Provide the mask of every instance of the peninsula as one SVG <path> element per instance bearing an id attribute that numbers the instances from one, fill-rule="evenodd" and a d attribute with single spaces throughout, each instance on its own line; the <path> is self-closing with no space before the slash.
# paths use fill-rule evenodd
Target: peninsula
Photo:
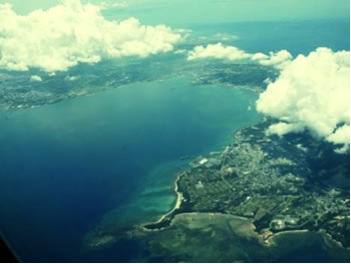
<path id="1" fill-rule="evenodd" d="M 316 232 L 323 230 L 344 247 L 349 247 L 349 170 L 348 155 L 343 156 L 335 153 L 329 144 L 316 140 L 307 134 L 302 135 L 293 135 L 283 138 L 266 136 L 265 130 L 273 120 L 267 120 L 259 124 L 245 128 L 236 133 L 232 144 L 225 147 L 223 151 L 210 153 L 207 157 L 201 156 L 190 162 L 188 169 L 179 172 L 175 185 L 175 190 L 179 196 L 174 209 L 164 216 L 157 222 L 144 225 L 146 230 L 159 230 L 170 226 L 175 216 L 186 213 L 218 213 L 242 217 L 250 219 L 255 227 L 255 231 L 265 240 L 274 235 L 286 231 L 308 230 Z"/>

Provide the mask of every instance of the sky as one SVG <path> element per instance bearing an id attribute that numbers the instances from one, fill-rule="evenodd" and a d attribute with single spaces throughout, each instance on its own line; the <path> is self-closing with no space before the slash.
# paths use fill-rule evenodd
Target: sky
<path id="1" fill-rule="evenodd" d="M 220 23 L 244 21 L 297 20 L 324 19 L 349 19 L 350 5 L 350 0 L 189 0 L 122 0 L 118 1 L 108 0 L 101 1 L 97 0 L 85 0 L 81 2 L 90 2 L 96 4 L 105 3 L 113 5 L 117 9 L 121 16 L 135 16 L 144 23 L 156 24 L 161 23 L 175 24 L 198 23 Z M 21 14 L 25 14 L 39 8 L 46 9 L 55 5 L 61 2 L 60 0 L 38 0 L 34 1 L 12 0 L 0 0 L 0 3 L 11 3 L 15 11 Z M 122 3 L 122 5 L 116 5 L 116 3 Z"/>

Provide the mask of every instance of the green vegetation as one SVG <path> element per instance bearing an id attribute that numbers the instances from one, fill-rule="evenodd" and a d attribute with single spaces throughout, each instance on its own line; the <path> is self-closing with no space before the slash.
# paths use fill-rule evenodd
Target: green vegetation
<path id="1" fill-rule="evenodd" d="M 349 196 L 348 185 L 343 189 L 325 184 L 333 177 L 348 177 L 348 174 L 340 175 L 333 174 L 328 177 L 318 177 L 321 167 L 316 171 L 312 164 L 311 157 L 320 157 L 324 154 L 315 155 L 312 150 L 321 149 L 331 155 L 335 155 L 327 144 L 317 141 L 307 135 L 284 138 L 270 138 L 263 133 L 271 121 L 266 121 L 261 124 L 244 129 L 235 135 L 233 144 L 227 147 L 221 152 L 212 154 L 207 157 L 199 157 L 190 163 L 190 168 L 179 173 L 178 190 L 184 195 L 180 208 L 175 210 L 158 223 L 145 226 L 149 229 L 158 229 L 169 226 L 174 216 L 185 212 L 213 212 L 245 217 L 252 220 L 256 228 L 256 232 L 260 233 L 267 239 L 268 232 L 272 235 L 283 231 L 306 229 L 312 231 L 326 230 L 330 235 L 344 246 L 349 248 Z M 343 173 L 347 172 L 347 159 L 336 159 L 336 164 L 327 166 L 338 168 L 335 172 Z"/>

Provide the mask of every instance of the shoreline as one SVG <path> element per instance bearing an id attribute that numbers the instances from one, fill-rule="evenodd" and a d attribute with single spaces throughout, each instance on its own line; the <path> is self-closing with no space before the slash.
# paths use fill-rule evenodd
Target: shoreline
<path id="1" fill-rule="evenodd" d="M 222 207 L 208 207 L 207 204 L 200 208 L 196 207 L 196 212 L 191 203 L 192 200 L 187 187 L 194 183 L 194 181 L 187 181 L 187 176 L 192 176 L 192 170 L 185 170 L 183 169 L 178 172 L 174 180 L 174 191 L 177 195 L 177 197 L 173 208 L 163 215 L 155 216 L 155 221 L 144 222 L 141 226 L 142 229 L 149 232 L 154 231 L 160 231 L 176 225 L 178 221 L 177 220 L 181 215 L 190 213 L 199 214 L 217 213 L 241 218 L 243 216 L 241 211 L 234 210 L 220 211 Z M 332 229 L 329 233 L 325 231 L 323 233 L 322 229 L 306 228 L 306 223 L 309 223 L 303 217 L 304 223 L 287 225 L 280 231 L 271 227 L 271 224 L 265 228 L 255 222 L 255 218 L 251 218 L 252 222 L 258 229 L 256 232 L 265 246 L 273 246 L 277 240 L 284 236 L 289 236 L 289 234 L 301 234 L 310 232 L 313 233 L 321 233 L 325 240 L 331 244 L 337 244 L 338 248 L 347 249 L 347 239 L 346 243 L 342 236 L 340 241 L 332 237 L 333 231 Z M 201 161 L 202 155 L 193 161 L 194 164 L 197 162 L 202 165 Z M 263 126 L 271 120 L 263 121 L 261 126 Z M 253 126 L 256 129 L 260 128 L 260 123 Z M 185 179 L 184 183 L 179 181 Z M 240 137 L 237 141 L 241 142 Z M 194 165 L 193 168 L 199 168 Z M 285 196 L 289 197 L 291 196 L 285 194 Z M 232 214 L 234 213 L 238 213 L 240 215 Z M 274 221 L 273 217 L 270 221 Z M 222 155 L 227 151 L 225 150 Z M 206 197 L 209 199 L 212 197 Z M 249 219 L 252 217 L 247 218 L 243 218 Z"/>
<path id="2" fill-rule="evenodd" d="M 178 182 L 183 173 L 183 171 L 182 171 L 178 173 L 176 178 L 174 182 L 174 190 L 177 196 L 176 202 L 173 208 L 169 211 L 161 216 L 157 221 L 153 222 L 146 223 L 142 224 L 142 228 L 146 231 L 161 230 L 159 229 L 149 229 L 144 226 L 158 224 L 165 220 L 165 218 L 169 216 L 175 211 L 179 209 L 180 209 L 182 202 L 184 198 L 183 193 L 179 191 L 178 186 Z"/>
<path id="3" fill-rule="evenodd" d="M 281 236 L 292 234 L 305 233 L 311 232 L 320 234 L 328 241 L 334 243 L 334 246 L 344 249 L 349 249 L 348 247 L 344 247 L 340 242 L 332 238 L 331 234 L 327 232 L 323 232 L 322 230 L 317 231 L 313 231 L 306 229 L 298 229 L 294 230 L 287 230 L 275 233 L 271 236 L 263 241 L 265 246 L 270 247 L 276 245 L 274 240 Z M 178 182 L 183 174 L 185 172 L 181 171 L 177 176 L 174 183 L 174 191 L 176 192 L 177 196 L 176 204 L 174 206 L 171 210 L 163 215 L 156 221 L 142 224 L 142 230 L 149 232 L 155 231 L 159 231 L 167 227 L 156 228 L 151 229 L 144 227 L 148 225 L 158 224 L 165 220 L 169 216 L 176 210 L 180 209 L 182 202 L 184 198 L 183 193 L 178 190 Z M 219 213 L 214 212 L 210 213 L 211 212 L 183 212 L 186 214 L 217 214 L 231 216 L 236 218 L 246 220 L 250 220 L 247 218 L 242 216 L 230 214 L 225 214 L 218 212 Z M 262 236 L 257 232 L 258 237 Z M 173 220 L 173 216 L 170 220 L 171 221 Z M 170 222 L 170 227 L 172 224 Z"/>

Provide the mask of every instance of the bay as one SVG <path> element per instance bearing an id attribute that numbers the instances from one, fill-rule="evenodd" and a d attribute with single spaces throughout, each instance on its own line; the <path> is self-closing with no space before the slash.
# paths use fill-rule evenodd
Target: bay
<path id="1" fill-rule="evenodd" d="M 111 212 L 128 212 L 121 219 L 120 223 L 142 217 L 149 219 L 167 211 L 174 205 L 175 197 L 173 190 L 174 172 L 181 166 L 180 157 L 187 155 L 194 156 L 217 150 L 229 143 L 234 132 L 241 127 L 257 122 L 261 118 L 253 109 L 257 95 L 248 90 L 218 85 L 193 85 L 188 78 L 176 77 L 165 81 L 145 82 L 133 84 L 99 94 L 77 98 L 46 106 L 16 111 L 1 119 L 0 124 L 0 210 L 2 214 L 0 225 L 5 237 L 23 261 L 45 262 L 58 261 L 81 261 L 84 257 L 82 251 L 82 240 L 87 231 L 94 227 L 101 218 Z"/>

